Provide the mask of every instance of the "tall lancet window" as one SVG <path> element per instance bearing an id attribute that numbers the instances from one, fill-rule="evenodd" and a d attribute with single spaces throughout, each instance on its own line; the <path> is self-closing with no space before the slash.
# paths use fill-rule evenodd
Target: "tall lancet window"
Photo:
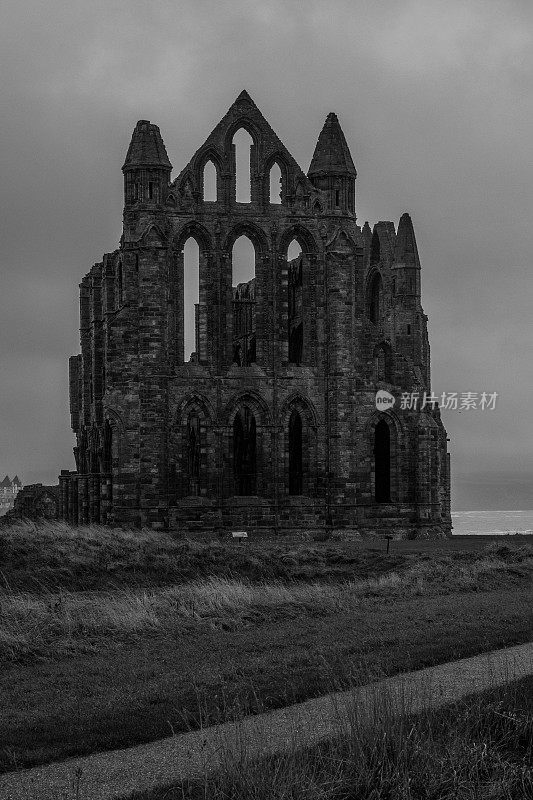
<path id="1" fill-rule="evenodd" d="M 270 170 L 269 177 L 269 198 L 270 204 L 281 204 L 282 200 L 282 175 L 281 170 L 278 164 L 274 163 Z"/>
<path id="2" fill-rule="evenodd" d="M 200 458 L 201 454 L 200 447 L 200 421 L 197 416 L 191 415 L 188 420 L 187 427 L 187 466 L 189 485 L 189 494 L 197 497 L 200 493 Z"/>
<path id="3" fill-rule="evenodd" d="M 215 166 L 212 161 L 208 160 L 204 166 L 203 175 L 203 197 L 204 201 L 217 202 L 217 171 Z"/>
<path id="4" fill-rule="evenodd" d="M 255 495 L 257 483 L 256 444 L 256 424 L 254 415 L 248 407 L 244 407 L 236 414 L 233 425 L 233 443 L 234 465 L 235 495 Z"/>
<path id="5" fill-rule="evenodd" d="M 291 364 L 301 365 L 303 358 L 304 342 L 303 319 L 304 314 L 303 303 L 303 264 L 300 245 L 294 239 L 289 246 L 287 259 L 288 265 L 288 359 Z"/>
<path id="6" fill-rule="evenodd" d="M 301 495 L 303 491 L 303 484 L 302 421 L 300 414 L 297 410 L 293 410 L 290 417 L 289 424 L 289 494 L 294 495 Z"/>
<path id="7" fill-rule="evenodd" d="M 233 138 L 233 144 L 235 148 L 235 159 L 236 175 L 235 180 L 236 184 L 236 201 L 239 203 L 251 203 L 251 181 L 250 158 L 250 150 L 253 143 L 252 137 L 245 129 L 241 128 L 235 134 Z"/>
<path id="8" fill-rule="evenodd" d="M 112 471 L 112 438 L 113 436 L 111 427 L 109 421 L 105 421 L 103 435 L 103 472 L 109 475 Z"/>
<path id="9" fill-rule="evenodd" d="M 383 418 L 376 424 L 374 435 L 375 488 L 375 498 L 376 502 L 391 502 L 391 453 L 390 432 L 389 427 Z"/>

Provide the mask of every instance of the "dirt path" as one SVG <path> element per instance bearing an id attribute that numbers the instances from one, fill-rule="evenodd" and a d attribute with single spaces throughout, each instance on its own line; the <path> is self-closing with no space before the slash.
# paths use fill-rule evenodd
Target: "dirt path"
<path id="1" fill-rule="evenodd" d="M 349 729 L 350 714 L 372 718 L 373 698 L 387 696 L 392 710 L 399 712 L 417 712 L 429 707 L 436 708 L 447 703 L 533 673 L 533 642 L 390 678 L 355 690 L 337 693 L 278 710 L 247 718 L 238 723 L 229 723 L 124 750 L 119 750 L 0 776 L 0 800 L 110 800 L 126 796 L 134 790 L 149 789 L 205 774 L 229 757 L 255 758 L 284 751 L 289 746 L 311 746 Z"/>

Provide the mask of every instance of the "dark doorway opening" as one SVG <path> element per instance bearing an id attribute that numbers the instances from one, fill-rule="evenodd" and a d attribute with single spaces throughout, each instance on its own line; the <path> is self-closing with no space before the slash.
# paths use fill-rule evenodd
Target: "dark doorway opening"
<path id="1" fill-rule="evenodd" d="M 384 420 L 380 420 L 375 428 L 374 441 L 375 475 L 375 498 L 376 502 L 390 502 L 391 499 L 390 494 L 391 483 L 390 478 L 390 432 L 389 427 Z"/>
<path id="2" fill-rule="evenodd" d="M 294 409 L 290 416 L 289 425 L 289 494 L 294 495 L 301 495 L 303 491 L 303 468 L 302 445 L 302 422 L 300 414 Z"/>

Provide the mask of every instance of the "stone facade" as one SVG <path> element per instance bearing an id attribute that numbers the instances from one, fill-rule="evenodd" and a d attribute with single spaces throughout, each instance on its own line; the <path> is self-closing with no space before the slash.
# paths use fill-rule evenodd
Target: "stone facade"
<path id="1" fill-rule="evenodd" d="M 366 534 L 389 532 L 407 536 L 450 534 L 450 472 L 446 434 L 437 408 L 376 410 L 376 391 L 383 388 L 398 398 L 402 392 L 430 393 L 430 362 L 427 323 L 420 301 L 420 264 L 411 218 L 404 213 L 396 230 L 392 221 L 359 227 L 355 211 L 356 170 L 336 115 L 329 113 L 306 176 L 246 92 L 242 92 L 187 166 L 171 181 L 171 166 L 158 127 L 147 121 L 137 122 L 123 168 L 125 196 L 123 234 L 118 249 L 93 266 L 80 285 L 81 354 L 70 358 L 70 396 L 72 427 L 76 435 L 76 473 L 63 471 L 60 477 L 60 515 L 74 523 L 101 522 L 203 530 L 248 527 L 276 532 L 330 528 Z M 199 245 L 199 301 L 196 307 L 196 345 L 191 360 L 184 360 L 184 244 L 192 236 Z M 250 203 L 237 202 L 234 134 L 243 127 L 250 135 Z M 233 244 L 245 234 L 255 249 L 255 278 L 235 286 L 232 271 Z M 216 201 L 204 200 L 204 168 L 209 161 L 216 169 Z M 281 203 L 271 203 L 269 178 L 274 164 L 281 170 Z M 288 262 L 288 247 L 296 240 L 301 255 Z"/>

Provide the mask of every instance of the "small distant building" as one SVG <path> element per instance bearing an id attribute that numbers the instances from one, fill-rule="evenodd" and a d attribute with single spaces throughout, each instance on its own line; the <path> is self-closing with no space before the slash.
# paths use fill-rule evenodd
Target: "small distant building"
<path id="1" fill-rule="evenodd" d="M 0 483 L 0 516 L 4 515 L 13 507 L 15 499 L 23 487 L 22 483 L 17 475 L 16 475 L 12 481 L 7 474 Z"/>

